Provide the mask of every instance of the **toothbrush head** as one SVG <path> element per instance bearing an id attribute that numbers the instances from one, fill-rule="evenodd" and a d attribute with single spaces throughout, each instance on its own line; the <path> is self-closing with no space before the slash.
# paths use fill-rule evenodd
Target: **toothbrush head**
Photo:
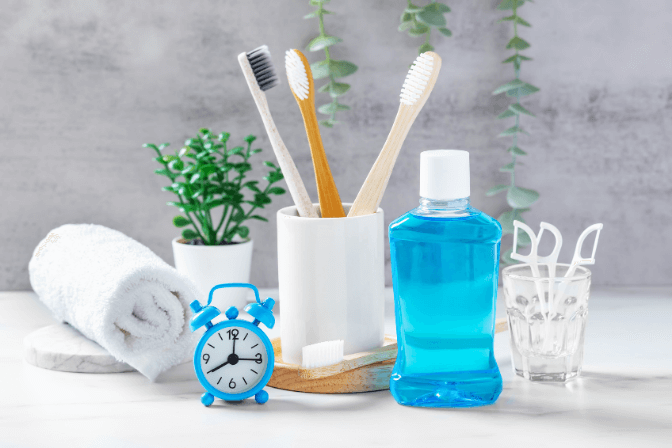
<path id="1" fill-rule="evenodd" d="M 318 343 L 302 347 L 302 368 L 317 368 L 331 365 L 339 363 L 344 359 L 344 340 L 333 340 L 335 341 L 330 341 Z"/>
<path id="2" fill-rule="evenodd" d="M 309 99 L 312 89 L 312 73 L 306 57 L 299 50 L 291 49 L 286 51 L 285 60 L 285 66 L 290 87 L 298 102 Z"/>
<path id="3" fill-rule="evenodd" d="M 265 44 L 245 54 L 251 67 L 260 90 L 263 91 L 269 90 L 279 84 L 279 79 L 273 66 L 269 49 Z"/>
<path id="4" fill-rule="evenodd" d="M 400 103 L 409 106 L 422 106 L 430 94 L 441 66 L 441 59 L 435 52 L 425 52 L 417 57 L 409 71 L 402 88 L 400 96 Z"/>

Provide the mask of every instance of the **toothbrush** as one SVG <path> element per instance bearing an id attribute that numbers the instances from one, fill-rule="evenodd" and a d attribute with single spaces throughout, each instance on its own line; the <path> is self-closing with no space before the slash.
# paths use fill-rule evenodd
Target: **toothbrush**
<path id="1" fill-rule="evenodd" d="M 295 49 L 291 49 L 286 52 L 285 63 L 289 84 L 301 111 L 303 118 L 311 151 L 315 173 L 321 213 L 323 218 L 345 217 L 345 213 L 334 181 L 331 173 L 322 142 L 315 111 L 314 98 L 314 87 L 311 68 L 304 54 Z"/>
<path id="2" fill-rule="evenodd" d="M 279 80 L 275 72 L 267 45 L 263 45 L 247 53 L 242 53 L 237 57 L 250 90 L 260 114 L 291 196 L 301 217 L 317 218 L 319 217 L 311 201 L 298 171 L 289 152 L 283 142 L 273 120 L 264 92 L 277 85 Z"/>
<path id="3" fill-rule="evenodd" d="M 381 151 L 358 194 L 349 212 L 348 217 L 362 216 L 375 213 L 379 206 L 386 188 L 400 150 L 411 127 L 428 98 L 436 82 L 441 66 L 441 59 L 435 52 L 425 52 L 416 59 L 405 80 L 400 95 L 400 106 L 391 130 Z"/>

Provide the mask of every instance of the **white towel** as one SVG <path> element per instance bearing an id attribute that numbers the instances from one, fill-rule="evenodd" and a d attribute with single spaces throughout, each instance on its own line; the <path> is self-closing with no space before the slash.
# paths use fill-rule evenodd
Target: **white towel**
<path id="1" fill-rule="evenodd" d="M 162 372 L 175 365 L 184 362 L 193 347 L 193 336 L 189 329 L 191 314 L 189 303 L 199 297 L 193 284 L 146 247 L 122 233 L 102 226 L 89 224 L 68 224 L 54 229 L 38 245 L 29 264 L 30 283 L 42 302 L 62 321 L 69 323 L 87 337 L 97 342 L 119 360 L 125 362 L 153 381 Z"/>

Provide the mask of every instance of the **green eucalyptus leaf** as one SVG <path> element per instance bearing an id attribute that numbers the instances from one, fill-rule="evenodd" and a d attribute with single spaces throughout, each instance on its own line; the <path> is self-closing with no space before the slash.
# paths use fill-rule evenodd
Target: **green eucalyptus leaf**
<path id="1" fill-rule="evenodd" d="M 505 185 L 501 184 L 499 185 L 495 185 L 497 186 L 491 188 L 486 192 L 486 196 L 493 196 L 508 189 L 510 185 Z"/>
<path id="2" fill-rule="evenodd" d="M 519 88 L 526 84 L 522 81 L 515 79 L 505 84 L 501 85 L 495 89 L 492 93 L 494 95 L 510 91 L 514 89 Z"/>
<path id="3" fill-rule="evenodd" d="M 514 135 L 518 133 L 523 133 L 529 135 L 529 133 L 524 130 L 520 127 L 515 125 L 498 134 L 498 137 L 505 137 Z"/>
<path id="4" fill-rule="evenodd" d="M 404 11 L 401 16 L 400 19 L 400 23 L 408 22 L 412 22 L 413 17 L 412 14 L 405 11 Z"/>
<path id="5" fill-rule="evenodd" d="M 192 184 L 193 184 L 201 179 L 201 173 L 196 173 L 189 179 L 189 183 Z"/>
<path id="6" fill-rule="evenodd" d="M 528 83 L 523 82 L 523 84 L 520 88 L 510 90 L 506 92 L 506 95 L 510 97 L 523 97 L 534 93 L 540 90 L 540 89 Z"/>
<path id="7" fill-rule="evenodd" d="M 496 7 L 500 10 L 507 10 L 517 8 L 523 5 L 525 1 L 526 0 L 504 0 Z"/>
<path id="8" fill-rule="evenodd" d="M 202 195 L 203 193 L 203 189 L 198 189 L 197 191 L 193 192 L 190 196 L 191 199 L 195 199 Z"/>
<path id="9" fill-rule="evenodd" d="M 409 36 L 414 37 L 418 37 L 423 35 L 430 31 L 429 27 L 420 23 L 418 23 L 415 27 L 408 30 L 408 32 Z"/>
<path id="10" fill-rule="evenodd" d="M 255 149 L 250 152 L 251 155 L 256 154 L 262 152 L 262 149 Z"/>
<path id="11" fill-rule="evenodd" d="M 271 168 L 276 169 L 278 168 L 273 162 L 269 161 L 264 161 L 263 164 L 268 167 Z"/>
<path id="12" fill-rule="evenodd" d="M 527 27 L 531 27 L 531 24 L 520 17 L 518 16 L 516 16 L 514 20 L 515 22 L 519 24 Z"/>
<path id="13" fill-rule="evenodd" d="M 433 51 L 434 49 L 434 47 L 428 43 L 424 43 L 424 44 L 420 46 L 418 50 L 418 54 L 421 54 L 428 51 Z"/>
<path id="14" fill-rule="evenodd" d="M 516 146 L 512 146 L 507 149 L 508 152 L 513 154 L 522 156 L 527 155 L 527 153 L 518 147 Z"/>
<path id="15" fill-rule="evenodd" d="M 333 127 L 336 122 L 330 119 L 326 120 L 319 121 L 319 124 L 326 127 L 331 128 Z"/>
<path id="16" fill-rule="evenodd" d="M 446 13 L 451 11 L 451 9 L 446 5 L 442 3 L 434 2 L 433 2 L 423 8 L 426 12 L 427 10 L 440 13 Z"/>
<path id="17" fill-rule="evenodd" d="M 172 173 L 169 170 L 165 169 L 156 169 L 154 172 L 154 173 L 170 177 Z"/>
<path id="18" fill-rule="evenodd" d="M 194 230 L 190 229 L 186 229 L 182 231 L 182 237 L 187 240 L 191 240 L 199 237 L 198 236 L 198 235 Z"/>
<path id="19" fill-rule="evenodd" d="M 529 43 L 523 39 L 517 36 L 514 36 L 508 43 L 506 47 L 508 49 L 524 50 L 530 47 Z"/>
<path id="20" fill-rule="evenodd" d="M 351 75 L 357 71 L 358 67 L 354 64 L 348 61 L 340 60 L 331 60 L 329 66 L 330 74 L 336 78 L 339 78 Z"/>
<path id="21" fill-rule="evenodd" d="M 416 14 L 417 20 L 427 25 L 441 28 L 445 27 L 447 23 L 446 19 L 442 13 L 427 8 L 433 7 L 431 3 L 421 11 Z"/>
<path id="22" fill-rule="evenodd" d="M 312 51 L 318 51 L 336 44 L 343 41 L 342 39 L 334 36 L 326 35 L 321 35 L 313 39 L 307 46 L 307 50 Z"/>
<path id="23" fill-rule="evenodd" d="M 499 169 L 500 172 L 510 172 L 514 171 L 515 167 L 515 162 L 512 162 L 500 168 Z"/>
<path id="24" fill-rule="evenodd" d="M 525 61 L 529 61 L 533 60 L 532 58 L 519 54 L 514 54 L 514 55 L 501 62 L 504 63 L 508 63 L 517 62 L 519 65 L 519 62 L 525 60 Z"/>
<path id="25" fill-rule="evenodd" d="M 252 170 L 252 168 L 251 164 L 244 162 L 242 163 L 237 164 L 234 166 L 234 170 L 241 174 Z"/>
<path id="26" fill-rule="evenodd" d="M 330 115 L 333 113 L 340 111 L 350 110 L 350 107 L 345 105 L 340 104 L 336 102 L 334 102 L 327 104 L 323 105 L 318 108 L 318 111 L 323 114 Z"/>
<path id="27" fill-rule="evenodd" d="M 150 143 L 146 143 L 142 145 L 142 147 L 147 148 L 155 149 L 155 150 L 159 151 L 159 147 L 158 149 L 157 145 Z"/>
<path id="28" fill-rule="evenodd" d="M 173 217 L 173 224 L 177 227 L 183 227 L 188 225 L 192 223 L 189 220 L 184 217 L 180 215 Z"/>
<path id="29" fill-rule="evenodd" d="M 536 116 L 531 112 L 518 103 L 514 103 L 516 104 L 511 104 L 508 109 L 517 114 L 525 114 L 534 117 Z"/>
<path id="30" fill-rule="evenodd" d="M 181 171 L 181 174 L 185 175 L 193 172 L 197 169 L 197 165 L 193 164 L 194 163 L 189 163 L 186 168 Z"/>
<path id="31" fill-rule="evenodd" d="M 508 109 L 506 110 L 497 116 L 498 119 L 503 119 L 511 117 L 516 115 L 517 114 Z"/>
<path id="32" fill-rule="evenodd" d="M 416 5 L 410 4 L 405 8 L 405 12 L 407 13 L 411 13 L 412 14 L 417 13 L 423 10 L 423 7 L 418 6 Z"/>
<path id="33" fill-rule="evenodd" d="M 452 31 L 446 28 L 439 28 L 438 31 L 442 33 L 444 35 L 448 37 L 451 37 L 452 35 Z"/>
<path id="34" fill-rule="evenodd" d="M 183 206 L 183 204 L 179 202 L 170 201 L 165 203 L 170 206 L 181 207 Z"/>
<path id="35" fill-rule="evenodd" d="M 539 193 L 533 190 L 514 186 L 510 188 L 507 194 L 507 201 L 511 207 L 517 209 L 526 208 L 530 206 L 539 199 Z"/>
<path id="36" fill-rule="evenodd" d="M 329 64 L 327 60 L 322 60 L 324 61 L 319 61 L 311 64 L 311 69 L 313 76 L 314 80 L 327 78 L 330 74 Z"/>
<path id="37" fill-rule="evenodd" d="M 186 213 L 191 212 L 193 212 L 199 210 L 199 205 L 195 204 L 181 204 L 180 209 L 181 211 Z"/>
<path id="38" fill-rule="evenodd" d="M 265 222 L 270 222 L 266 218 L 259 215 L 253 215 L 249 217 L 251 218 L 249 219 L 254 219 L 259 220 Z"/>
<path id="39" fill-rule="evenodd" d="M 403 32 L 407 31 L 408 30 L 413 27 L 413 22 L 411 21 L 404 21 L 406 22 L 402 22 L 398 27 L 398 31 Z"/>

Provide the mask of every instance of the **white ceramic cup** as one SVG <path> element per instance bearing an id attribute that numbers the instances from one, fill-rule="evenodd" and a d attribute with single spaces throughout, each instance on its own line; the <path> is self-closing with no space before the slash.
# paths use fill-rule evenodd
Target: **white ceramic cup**
<path id="1" fill-rule="evenodd" d="M 178 272 L 182 273 L 192 280 L 197 287 L 201 295 L 198 299 L 203 303 L 207 300 L 210 290 L 216 285 L 226 283 L 249 283 L 253 246 L 253 241 L 251 240 L 232 245 L 212 246 L 198 246 L 179 243 L 179 237 L 172 240 L 175 266 Z M 245 288 L 233 288 L 214 291 L 212 304 L 217 307 L 223 312 L 231 306 L 241 309 L 248 303 L 248 299 L 254 300 L 250 290 Z"/>
<path id="2" fill-rule="evenodd" d="M 307 345 L 334 340 L 344 340 L 344 354 L 351 354 L 382 346 L 384 341 L 384 229 L 383 210 L 379 208 L 375 214 L 349 218 L 300 218 L 295 206 L 280 209 L 277 214 L 279 279 L 279 291 L 281 326 L 282 357 L 285 362 L 300 365 L 302 360 L 302 348 Z M 347 215 L 351 204 L 343 204 Z"/>

